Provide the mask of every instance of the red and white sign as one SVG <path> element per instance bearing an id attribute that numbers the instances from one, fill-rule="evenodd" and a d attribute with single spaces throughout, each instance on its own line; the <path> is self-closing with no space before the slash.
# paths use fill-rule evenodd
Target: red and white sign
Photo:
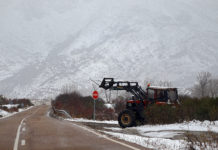
<path id="1" fill-rule="evenodd" d="M 96 99 L 94 100 L 98 99 L 99 93 L 98 95 L 98 91 L 94 91 L 92 94 L 93 99 Z"/>

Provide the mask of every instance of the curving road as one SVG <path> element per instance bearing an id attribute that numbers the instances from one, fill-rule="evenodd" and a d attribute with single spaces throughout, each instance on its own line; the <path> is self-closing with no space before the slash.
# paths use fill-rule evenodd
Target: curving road
<path id="1" fill-rule="evenodd" d="M 45 105 L 41 105 L 28 110 L 17 114 L 8 118 L 0 119 L 0 150 L 62 150 L 132 150 L 143 149 L 136 145 L 113 139 L 103 136 L 96 132 L 85 127 L 66 121 L 61 121 L 47 116 L 49 106 Z"/>

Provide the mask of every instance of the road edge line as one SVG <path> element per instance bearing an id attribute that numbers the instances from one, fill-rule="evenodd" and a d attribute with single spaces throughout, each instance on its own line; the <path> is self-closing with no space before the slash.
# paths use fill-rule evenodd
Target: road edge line
<path id="1" fill-rule="evenodd" d="M 25 119 L 26 118 L 22 119 L 22 120 L 18 128 L 16 136 L 14 145 L 13 150 L 17 150 L 18 148 L 19 139 L 21 126 L 22 124 Z"/>

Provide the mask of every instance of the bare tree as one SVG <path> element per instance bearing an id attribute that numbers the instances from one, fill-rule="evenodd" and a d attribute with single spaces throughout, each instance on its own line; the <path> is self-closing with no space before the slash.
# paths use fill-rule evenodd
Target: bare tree
<path id="1" fill-rule="evenodd" d="M 218 79 L 210 79 L 208 84 L 208 88 L 209 96 L 214 98 L 217 97 L 218 97 Z"/>
<path id="2" fill-rule="evenodd" d="M 159 86 L 166 87 L 172 87 L 172 83 L 169 81 L 159 81 Z"/>
<path id="3" fill-rule="evenodd" d="M 197 97 L 199 98 L 207 96 L 209 96 L 209 85 L 211 78 L 210 80 L 211 76 L 211 73 L 207 72 L 199 72 L 196 78 L 197 80 L 197 84 L 193 86 L 195 87 L 192 88 L 192 95 Z"/>
<path id="4" fill-rule="evenodd" d="M 200 84 L 196 84 L 196 86 L 195 84 L 193 88 L 191 88 L 191 92 L 192 96 L 199 98 L 201 97 L 201 89 L 199 85 Z"/>
<path id="5" fill-rule="evenodd" d="M 76 90 L 77 90 L 76 86 L 69 84 L 65 84 L 67 85 L 62 86 L 61 91 L 62 93 L 67 94 L 68 94 Z"/>
<path id="6" fill-rule="evenodd" d="M 207 72 L 200 72 L 199 74 L 198 72 L 197 79 L 200 91 L 200 96 L 203 97 L 208 96 L 207 93 L 207 88 L 211 77 L 211 73 Z"/>

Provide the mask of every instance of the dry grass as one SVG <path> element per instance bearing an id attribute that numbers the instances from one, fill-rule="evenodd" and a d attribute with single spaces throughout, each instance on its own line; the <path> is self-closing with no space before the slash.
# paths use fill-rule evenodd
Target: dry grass
<path id="1" fill-rule="evenodd" d="M 187 149 L 192 150 L 217 150 L 218 148 L 218 134 L 216 133 L 214 133 L 210 131 L 206 132 L 199 133 L 198 135 L 197 135 L 190 132 L 185 133 L 185 140 L 186 140 L 188 144 L 187 145 Z"/>

